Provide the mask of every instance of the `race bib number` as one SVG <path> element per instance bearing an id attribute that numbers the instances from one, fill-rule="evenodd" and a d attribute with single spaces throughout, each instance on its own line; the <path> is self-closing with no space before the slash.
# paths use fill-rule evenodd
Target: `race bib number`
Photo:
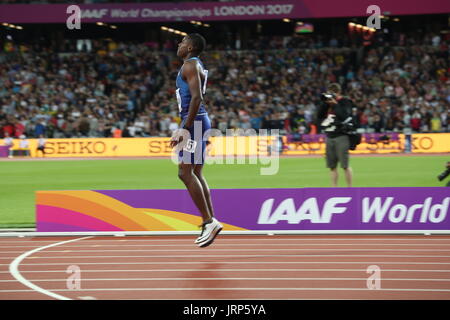
<path id="1" fill-rule="evenodd" d="M 181 102 L 181 98 L 180 91 L 179 87 L 176 91 L 176 95 L 178 106 L 178 107 L 180 114 L 182 109 Z"/>
<path id="2" fill-rule="evenodd" d="M 184 146 L 183 150 L 190 153 L 194 153 L 195 149 L 196 149 L 197 143 L 195 140 L 189 139 L 188 139 L 185 146 Z"/>
<path id="3" fill-rule="evenodd" d="M 207 93 L 206 92 L 206 90 L 208 75 L 208 70 L 203 70 L 204 79 L 203 90 L 203 94 Z"/>

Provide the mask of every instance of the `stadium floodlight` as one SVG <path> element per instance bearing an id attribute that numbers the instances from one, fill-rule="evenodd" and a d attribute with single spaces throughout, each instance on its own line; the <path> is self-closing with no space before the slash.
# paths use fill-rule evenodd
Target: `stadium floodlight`
<path id="1" fill-rule="evenodd" d="M 181 31 L 177 30 L 176 29 L 174 33 L 177 34 L 181 34 Z"/>
<path id="2" fill-rule="evenodd" d="M 104 23 L 100 22 L 95 23 L 100 26 L 104 25 Z"/>
<path id="3" fill-rule="evenodd" d="M 171 28 L 168 28 L 167 31 L 172 32 L 176 31 L 175 30 Z"/>
<path id="4" fill-rule="evenodd" d="M 163 26 L 162 25 L 161 30 L 167 31 L 169 29 L 167 27 Z"/>
<path id="5" fill-rule="evenodd" d="M 202 26 L 206 27 L 210 27 L 210 25 L 209 24 L 205 24 Z"/>
<path id="6" fill-rule="evenodd" d="M 23 27 L 21 26 L 16 26 L 16 29 L 23 30 Z"/>
<path id="7" fill-rule="evenodd" d="M 117 29 L 117 26 L 113 25 L 109 27 L 113 28 L 111 29 Z"/>
<path id="8" fill-rule="evenodd" d="M 286 18 L 284 18 L 283 21 L 287 23 L 291 22 L 290 21 L 290 19 Z"/>
<path id="9" fill-rule="evenodd" d="M 295 24 L 299 25 L 303 25 L 304 23 L 300 21 L 299 21 Z"/>
<path id="10" fill-rule="evenodd" d="M 7 23 L 2 23 L 3 26 L 9 26 L 9 24 Z"/>
<path id="11" fill-rule="evenodd" d="M 190 21 L 191 24 L 196 24 L 196 21 Z"/>

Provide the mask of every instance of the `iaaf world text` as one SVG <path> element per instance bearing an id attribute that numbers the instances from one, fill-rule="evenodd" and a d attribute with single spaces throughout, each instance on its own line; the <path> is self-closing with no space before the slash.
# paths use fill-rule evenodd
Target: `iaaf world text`
<path id="1" fill-rule="evenodd" d="M 437 224 L 443 222 L 447 217 L 450 201 L 450 197 L 446 197 L 441 201 L 437 201 L 431 197 L 427 197 L 423 202 L 421 201 L 411 204 L 396 203 L 394 197 L 387 197 L 383 199 L 382 197 L 363 197 L 361 204 L 361 223 L 381 223 L 385 221 L 391 223 L 397 224 L 401 222 L 406 223 L 413 223 L 413 222 Z M 274 204 L 275 200 L 274 198 L 267 199 L 262 203 L 257 224 L 276 224 L 281 221 L 287 221 L 288 224 L 297 224 L 307 219 L 310 223 L 331 223 L 333 215 L 338 214 L 345 214 L 349 209 L 346 205 L 352 201 L 352 197 L 332 197 L 326 200 L 321 211 L 316 197 L 311 197 L 302 201 L 296 201 L 292 198 L 283 199 L 279 204 Z"/>

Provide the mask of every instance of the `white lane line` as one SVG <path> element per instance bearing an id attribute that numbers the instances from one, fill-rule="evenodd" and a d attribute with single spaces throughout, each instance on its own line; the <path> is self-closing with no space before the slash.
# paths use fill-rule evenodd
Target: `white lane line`
<path id="1" fill-rule="evenodd" d="M 270 300 L 278 300 L 282 301 L 291 300 L 307 300 L 305 301 L 313 300 L 311 301 L 318 300 L 367 300 L 367 298 L 363 299 L 359 298 L 318 298 L 312 298 L 314 299 L 308 298 L 270 298 Z M 194 298 L 189 298 L 189 300 L 201 300 L 212 301 L 217 300 L 221 301 L 232 300 L 255 300 L 255 298 L 225 298 L 227 299 L 219 298 L 200 298 L 202 299 Z M 147 298 L 149 299 L 143 298 L 131 299 L 127 298 L 129 299 L 119 299 L 124 301 L 131 300 L 148 300 L 146 301 L 162 300 L 159 298 Z M 178 301 L 178 300 L 182 301 L 188 299 L 184 298 L 172 298 L 170 300 Z"/>
<path id="2" fill-rule="evenodd" d="M 402 249 L 390 248 L 379 249 L 367 248 L 356 249 L 352 248 L 276 248 L 270 249 L 266 248 L 262 249 L 258 248 L 214 248 L 214 251 L 420 251 L 425 251 L 450 252 L 450 249 L 429 249 L 431 248 L 418 249 L 400 248 Z M 55 253 L 80 252 L 92 252 L 96 253 L 101 252 L 197 252 L 199 251 L 198 247 L 193 249 L 131 249 L 96 250 L 47 250 L 46 253 L 50 252 Z M 19 253 L 23 251 L 4 251 L 1 253 Z"/>
<path id="3" fill-rule="evenodd" d="M 297 238 L 285 238 L 281 235 L 277 235 L 264 237 L 259 237 L 258 235 L 252 236 L 251 235 L 239 238 L 238 237 L 228 238 L 228 235 L 222 235 L 220 239 L 222 241 L 237 241 L 242 242 L 242 240 L 251 241 L 267 241 L 271 242 L 276 241 L 297 241 L 301 240 L 310 241 L 360 241 L 432 241 L 450 241 L 450 237 L 442 238 L 433 238 L 433 236 L 425 236 L 414 238 L 404 238 L 405 236 L 400 235 L 396 238 L 324 238 L 315 238 L 312 236 L 300 236 Z M 131 239 L 138 236 L 128 236 L 131 238 L 123 239 L 96 239 L 89 242 L 118 242 L 116 241 L 125 242 L 184 242 L 188 239 L 193 238 L 193 236 L 181 236 L 184 238 L 178 239 L 161 239 L 162 236 L 158 236 L 159 239 Z M 52 242 L 55 240 L 31 240 L 21 241 L 24 242 Z M 17 243 L 22 240 L 0 240 L 0 243 Z"/>
<path id="4" fill-rule="evenodd" d="M 277 243 L 256 243 L 250 244 L 246 243 L 226 244 L 217 243 L 214 247 L 226 247 L 231 246 L 235 247 L 256 246 L 262 246 L 266 247 L 271 246 L 298 246 L 303 249 L 306 246 L 354 246 L 352 247 L 359 246 L 414 246 L 421 247 L 436 246 L 434 247 L 450 246 L 450 242 L 449 244 L 397 244 L 393 243 L 385 244 L 372 243 L 354 244 L 345 243 L 341 244 L 337 243 L 330 244 L 316 243 L 300 243 L 287 243 L 283 244 Z M 81 245 L 67 246 L 64 247 L 68 248 L 95 247 L 192 247 L 192 244 L 101 244 L 103 245 L 79 244 Z M 0 248 L 27 248 L 31 246 L 39 247 L 35 245 L 30 245 L 28 246 L 0 246 Z"/>
<path id="5" fill-rule="evenodd" d="M 311 301 L 318 300 L 350 300 L 352 301 L 357 300 L 355 301 L 364 300 L 368 300 L 366 297 L 365 299 L 359 298 L 312 298 L 314 299 L 308 298 L 270 298 L 270 300 L 278 300 L 282 301 L 291 300 L 302 300 L 308 301 L 313 300 Z M 219 298 L 218 299 L 214 298 L 200 298 L 202 299 L 194 298 L 189 298 L 189 300 L 201 300 L 212 301 L 217 300 L 221 301 L 232 300 L 239 300 L 248 301 L 255 300 L 255 298 L 231 298 L 227 299 Z M 131 300 L 142 300 L 153 301 L 162 300 L 159 298 L 140 298 L 136 299 L 119 299 L 124 301 Z M 178 300 L 182 301 L 188 299 L 184 298 L 172 298 L 170 300 L 178 301 Z"/>
<path id="6" fill-rule="evenodd" d="M 214 251 L 388 251 L 390 252 L 395 251 L 399 252 L 406 251 L 425 251 L 450 252 L 450 249 L 432 249 L 428 248 L 420 249 L 413 249 L 405 248 L 401 249 L 387 248 L 382 249 L 364 248 L 360 249 L 348 248 L 275 248 L 271 249 L 267 248 L 262 249 L 258 248 L 228 248 L 224 249 L 220 248 L 214 248 Z M 105 252 L 198 252 L 199 250 L 197 247 L 192 249 L 131 249 L 95 250 L 47 250 L 46 253 L 52 252 L 53 253 L 62 253 L 73 252 L 86 253 L 90 252 L 94 253 Z M 19 253 L 23 251 L 4 251 L 1 253 Z"/>
<path id="7" fill-rule="evenodd" d="M 245 277 L 190 277 L 172 278 L 83 278 L 83 282 L 86 281 L 193 281 L 191 280 L 200 281 L 232 280 L 247 281 L 287 281 L 335 281 L 366 281 L 368 278 L 327 278 L 315 277 L 309 278 L 287 277 L 255 277 L 251 278 Z M 433 281 L 448 282 L 450 279 L 424 278 L 384 278 L 383 276 L 382 281 Z M 62 279 L 33 279 L 32 282 L 67 282 L 66 278 Z M 15 282 L 15 280 L 0 280 L 0 283 Z"/>
<path id="8" fill-rule="evenodd" d="M 151 259 L 156 258 L 203 258 L 218 258 L 216 257 L 225 258 L 247 258 L 270 257 L 374 257 L 395 258 L 399 257 L 418 258 L 439 258 L 450 259 L 450 254 L 449 256 L 443 255 L 401 255 L 397 254 L 389 255 L 388 254 L 382 255 L 359 255 L 355 254 L 345 255 L 346 254 L 341 255 L 329 254 L 331 255 L 297 254 L 274 254 L 244 255 L 229 254 L 227 255 L 214 255 L 205 253 L 207 254 L 201 255 L 148 255 L 140 256 L 130 255 L 108 256 L 42 256 L 30 257 L 36 259 L 74 259 L 72 258 L 81 259 L 95 259 L 118 258 L 147 258 Z M 0 257 L 0 259 L 10 259 L 14 257 Z"/>
<path id="9" fill-rule="evenodd" d="M 312 264 L 316 265 L 327 264 L 349 264 L 366 265 L 368 264 L 385 265 L 450 265 L 450 262 L 378 262 L 356 261 L 350 261 L 346 262 L 338 261 L 283 261 L 276 262 L 272 261 L 200 261 L 180 261 L 172 262 L 174 261 L 148 262 L 125 262 L 77 262 L 77 265 L 166 265 L 173 264 L 177 265 L 192 264 L 198 264 L 202 265 L 207 264 Z M 31 263 L 33 264 L 22 263 L 21 266 L 36 266 L 41 265 L 46 266 L 55 265 L 62 265 L 67 266 L 67 263 Z M 0 264 L 0 266 L 9 265 L 7 264 Z"/>
<path id="10" fill-rule="evenodd" d="M 293 288 L 292 287 L 286 288 L 281 287 L 265 288 L 241 288 L 243 287 L 215 288 L 208 287 L 204 288 L 197 287 L 193 288 L 103 288 L 85 289 L 79 290 L 84 292 L 89 291 L 162 291 L 368 291 L 372 292 L 393 291 L 420 292 L 450 292 L 450 289 L 407 289 L 399 288 L 397 289 L 383 288 L 376 290 L 370 290 L 366 288 Z M 0 290 L 0 293 L 33 292 L 33 290 Z M 53 289 L 57 292 L 77 292 L 77 290 L 65 289 Z"/>
<path id="11" fill-rule="evenodd" d="M 82 269 L 82 273 L 87 273 L 130 272 L 210 272 L 208 271 L 215 272 L 306 272 L 304 271 L 321 272 L 327 271 L 336 272 L 366 272 L 366 269 L 326 269 L 322 268 L 306 269 L 293 268 L 285 269 L 278 268 L 274 269 L 266 268 L 262 269 L 246 268 L 248 269 L 234 268 L 214 268 L 200 269 L 195 269 L 106 269 L 102 270 L 102 269 L 89 270 Z M 423 272 L 427 273 L 431 272 L 442 273 L 450 273 L 450 270 L 434 269 L 383 269 L 380 271 L 387 272 Z M 27 271 L 25 270 L 21 273 L 65 273 L 67 270 L 33 270 Z M 10 273 L 7 271 L 0 271 L 0 273 Z"/>
<path id="12" fill-rule="evenodd" d="M 78 298 L 82 300 L 98 300 L 94 297 L 90 296 L 79 296 Z"/>
<path id="13" fill-rule="evenodd" d="M 34 284 L 22 276 L 19 270 L 19 266 L 22 261 L 26 258 L 33 254 L 42 250 L 56 246 L 89 238 L 92 237 L 82 237 L 78 238 L 69 240 L 55 243 L 34 249 L 26 252 L 16 258 L 10 263 L 9 267 L 9 271 L 14 278 L 21 283 L 26 286 L 38 292 L 60 300 L 71 300 L 71 299 L 54 293 L 44 289 Z"/>

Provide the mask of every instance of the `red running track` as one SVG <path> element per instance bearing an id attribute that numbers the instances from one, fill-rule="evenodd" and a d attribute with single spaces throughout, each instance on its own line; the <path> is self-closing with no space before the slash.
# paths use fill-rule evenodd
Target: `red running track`
<path id="1" fill-rule="evenodd" d="M 296 299 L 450 299 L 450 236 L 444 235 L 423 236 L 419 235 L 298 235 L 252 236 L 220 235 L 212 246 L 205 248 L 196 247 L 193 236 L 70 237 L 0 238 L 0 300 L 17 299 L 154 299 L 162 300 L 195 299 L 207 300 L 260 299 L 281 300 Z M 367 271 L 370 265 L 379 268 L 380 281 L 368 278 L 375 275 Z M 79 268 L 79 283 L 73 279 L 74 274 L 66 272 L 71 265 Z M 379 289 L 369 289 L 367 285 L 379 283 Z"/>

